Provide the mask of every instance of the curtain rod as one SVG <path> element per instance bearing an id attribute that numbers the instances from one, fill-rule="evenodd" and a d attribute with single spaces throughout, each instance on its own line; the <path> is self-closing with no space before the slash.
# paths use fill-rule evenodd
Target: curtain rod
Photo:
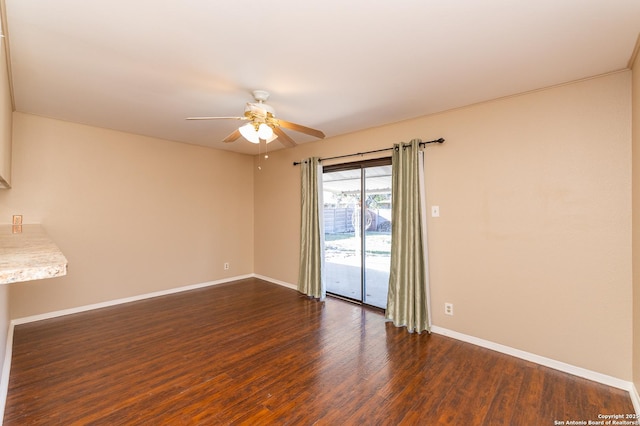
<path id="1" fill-rule="evenodd" d="M 331 157 L 323 158 L 319 159 L 319 161 L 336 159 L 362 155 L 386 151 L 394 149 L 394 147 L 390 147 L 392 148 L 387 148 L 357 153 Z M 421 142 L 419 143 L 420 147 L 424 147 L 427 144 L 434 143 L 438 143 L 442 144 L 445 140 L 443 137 L 438 139 L 429 141 Z M 293 162 L 293 165 L 296 166 L 301 164 L 301 162 Z M 404 146 L 409 146 L 408 144 Z"/>

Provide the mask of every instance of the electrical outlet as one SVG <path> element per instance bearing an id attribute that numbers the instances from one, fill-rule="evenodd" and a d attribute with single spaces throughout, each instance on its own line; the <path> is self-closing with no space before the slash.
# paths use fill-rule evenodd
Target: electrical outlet
<path id="1" fill-rule="evenodd" d="M 12 220 L 12 224 L 15 225 L 22 225 L 22 215 L 13 215 Z"/>
<path id="2" fill-rule="evenodd" d="M 229 262 L 225 262 L 224 265 L 224 270 L 228 270 L 230 269 L 230 265 Z"/>
<path id="3" fill-rule="evenodd" d="M 453 304 L 451 303 L 445 303 L 445 314 L 448 315 L 453 316 Z"/>
<path id="4" fill-rule="evenodd" d="M 440 215 L 439 206 L 434 205 L 434 206 L 431 207 L 431 213 L 432 217 L 439 217 Z"/>

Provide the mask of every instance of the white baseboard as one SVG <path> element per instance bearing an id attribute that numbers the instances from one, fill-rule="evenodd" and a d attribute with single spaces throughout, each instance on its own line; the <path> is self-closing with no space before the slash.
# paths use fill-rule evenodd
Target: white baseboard
<path id="1" fill-rule="evenodd" d="M 2 368 L 2 375 L 0 381 L 0 425 L 3 424 L 4 413 L 8 391 L 9 378 L 10 374 L 13 341 L 14 327 L 13 322 L 10 322 L 7 334 L 7 340 L 5 346 L 5 356 Z"/>
<path id="2" fill-rule="evenodd" d="M 131 302 L 162 296 L 183 292 L 226 283 L 253 277 L 253 274 L 246 274 L 248 275 L 237 276 L 229 278 L 169 289 L 140 295 L 87 305 L 36 315 L 15 319 L 11 322 L 17 325 L 52 318 L 108 307 Z"/>
<path id="3" fill-rule="evenodd" d="M 492 350 L 509 355 L 564 372 L 613 387 L 624 390 L 629 392 L 632 400 L 637 399 L 637 393 L 632 382 L 627 381 L 586 369 L 517 349 L 461 333 L 436 326 L 432 326 L 431 331 L 434 333 L 446 336 Z M 638 407 L 634 401 L 634 407 L 638 413 Z M 633 394 L 635 391 L 635 398 Z"/>
<path id="4" fill-rule="evenodd" d="M 10 320 L 12 324 L 16 325 L 68 315 L 117 305 L 151 298 L 173 294 L 197 289 L 236 281 L 248 278 L 256 278 L 293 289 L 298 290 L 296 285 L 257 274 L 252 273 L 228 278 L 175 288 L 113 300 L 87 305 L 25 317 Z"/>
<path id="5" fill-rule="evenodd" d="M 10 322 L 16 325 L 73 314 L 117 305 L 151 298 L 173 294 L 197 289 L 236 281 L 249 278 L 256 278 L 293 289 L 297 289 L 296 285 L 287 283 L 279 280 L 252 273 L 233 277 L 175 288 L 118 299 L 87 305 L 56 311 L 25 317 L 15 319 Z"/>
<path id="6" fill-rule="evenodd" d="M 296 290 L 297 290 L 297 286 L 295 284 L 291 284 L 286 282 L 275 279 L 261 275 L 257 274 L 253 274 L 253 277 L 266 281 L 286 287 Z"/>
<path id="7" fill-rule="evenodd" d="M 631 397 L 632 403 L 634 407 L 635 412 L 639 417 L 640 415 L 640 396 L 636 387 L 632 382 L 632 388 L 629 392 Z"/>

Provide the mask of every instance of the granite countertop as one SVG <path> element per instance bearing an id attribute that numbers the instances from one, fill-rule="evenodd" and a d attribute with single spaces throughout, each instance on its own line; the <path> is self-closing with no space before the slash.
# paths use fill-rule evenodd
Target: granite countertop
<path id="1" fill-rule="evenodd" d="M 6 284 L 62 276 L 67 274 L 67 260 L 59 249 L 48 236 L 42 226 L 29 224 L 17 226 L 7 225 L 0 225 L 0 284 Z"/>

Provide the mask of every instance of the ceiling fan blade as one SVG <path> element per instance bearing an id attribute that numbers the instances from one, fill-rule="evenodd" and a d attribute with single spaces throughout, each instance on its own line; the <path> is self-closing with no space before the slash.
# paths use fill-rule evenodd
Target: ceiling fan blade
<path id="1" fill-rule="evenodd" d="M 240 129 L 236 129 L 223 140 L 223 142 L 227 143 L 232 142 L 240 138 L 241 134 L 239 130 Z"/>
<path id="2" fill-rule="evenodd" d="M 299 132 L 314 136 L 321 139 L 325 138 L 325 134 L 322 131 L 304 126 L 290 122 L 278 118 L 278 122 L 280 126 Z"/>
<path id="3" fill-rule="evenodd" d="M 278 135 L 278 139 L 284 146 L 289 147 L 293 147 L 297 145 L 294 141 L 279 128 L 274 126 L 273 130 L 276 135 Z"/>
<path id="4" fill-rule="evenodd" d="M 241 120 L 245 120 L 248 118 L 246 117 L 187 117 L 186 120 L 208 120 L 227 119 Z"/>

